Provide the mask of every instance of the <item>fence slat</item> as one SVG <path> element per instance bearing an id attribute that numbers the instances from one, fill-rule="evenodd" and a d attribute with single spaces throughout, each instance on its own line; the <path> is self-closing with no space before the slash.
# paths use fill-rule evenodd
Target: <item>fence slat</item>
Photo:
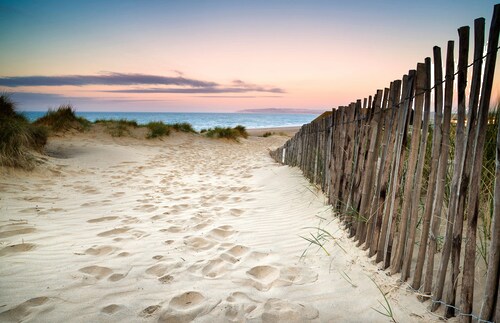
<path id="1" fill-rule="evenodd" d="M 427 252 L 427 265 L 425 275 L 424 284 L 422 292 L 430 295 L 433 279 L 435 255 L 437 251 L 437 241 L 439 233 L 439 229 L 441 222 L 441 215 L 446 183 L 446 175 L 448 168 L 449 142 L 451 121 L 451 117 L 453 96 L 454 64 L 454 41 L 448 41 L 447 51 L 446 68 L 444 107 L 442 131 L 441 153 L 439 159 L 439 164 L 437 173 L 436 192 L 434 199 L 432 214 L 432 221 L 429 242 L 429 246 Z"/>
<path id="2" fill-rule="evenodd" d="M 422 96 L 421 100 L 424 100 L 424 111 L 423 116 L 422 129 L 414 127 L 413 131 L 422 132 L 418 155 L 418 163 L 416 167 L 415 180 L 414 187 L 411 194 L 411 201 L 410 220 L 408 237 L 402 267 L 401 280 L 406 281 L 410 274 L 410 267 L 413 254 L 418 218 L 418 214 L 420 198 L 423 170 L 425 162 L 425 158 L 427 143 L 430 108 L 430 76 L 431 62 L 430 58 L 426 58 L 421 73 L 423 78 L 421 88 L 417 87 L 417 95 Z M 415 100 L 415 104 L 417 105 L 417 100 Z"/>
<path id="3" fill-rule="evenodd" d="M 393 82 L 392 104 L 391 117 L 385 143 L 386 156 L 385 158 L 384 173 L 381 182 L 378 203 L 379 203 L 378 216 L 382 218 L 381 230 L 376 247 L 377 251 L 376 262 L 381 262 L 384 258 L 385 243 L 387 238 L 387 233 L 389 225 L 389 215 L 383 216 L 384 214 L 389 187 L 389 182 L 391 170 L 390 169 L 394 150 L 397 126 L 397 121 L 401 110 L 398 105 L 400 101 L 402 80 L 397 80 Z"/>
<path id="4" fill-rule="evenodd" d="M 432 208 L 436 187 L 439 159 L 441 148 L 442 130 L 442 102 L 443 98 L 442 85 L 442 70 L 441 49 L 436 46 L 433 48 L 434 64 L 434 80 L 435 84 L 434 97 L 434 126 L 432 150 L 430 167 L 431 169 L 428 181 L 428 185 L 426 199 L 424 209 L 424 214 L 422 222 L 422 228 L 419 249 L 413 278 L 412 287 L 418 290 L 421 286 L 422 275 L 427 249 L 428 238 L 430 229 L 430 225 L 432 213 Z"/>
<path id="5" fill-rule="evenodd" d="M 407 164 L 406 176 L 404 188 L 404 194 L 399 227 L 399 235 L 396 244 L 395 252 L 391 262 L 391 275 L 401 270 L 403 254 L 405 247 L 406 236 L 408 224 L 408 217 L 411 212 L 411 204 L 412 200 L 411 196 L 413 191 L 415 170 L 417 165 L 422 121 L 424 94 L 424 90 L 426 81 L 425 76 L 425 65 L 420 63 L 417 65 L 416 80 L 416 92 L 414 113 L 413 120 L 413 129 L 412 133 L 409 158 Z"/>
<path id="6" fill-rule="evenodd" d="M 465 26 L 458 29 L 459 37 L 459 53 L 458 76 L 458 84 L 457 88 L 458 98 L 457 123 L 456 128 L 455 151 L 453 166 L 453 175 L 451 184 L 450 199 L 446 224 L 446 229 L 443 248 L 436 283 L 433 289 L 433 304 L 431 304 L 431 311 L 435 311 L 439 306 L 442 296 L 447 269 L 450 256 L 453 238 L 453 227 L 455 222 L 459 188 L 461 178 L 463 170 L 463 161 L 465 149 L 465 100 L 465 95 L 467 76 L 467 71 L 469 44 L 469 27 Z"/>
<path id="7" fill-rule="evenodd" d="M 453 230 L 453 237 L 451 259 L 451 273 L 449 289 L 446 294 L 446 302 L 451 305 L 445 309 L 445 317 L 451 317 L 455 315 L 455 309 L 451 306 L 455 306 L 456 302 L 457 287 L 459 279 L 460 269 L 460 258 L 462 242 L 463 226 L 465 206 L 470 179 L 473 153 L 474 136 L 477 126 L 477 113 L 481 82 L 482 58 L 483 54 L 484 40 L 485 18 L 480 18 L 475 20 L 474 33 L 475 33 L 474 48 L 474 64 L 470 90 L 469 103 L 469 110 L 467 120 L 467 145 L 465 149 L 465 156 L 463 164 L 463 171 L 460 186 L 456 218 Z"/>
<path id="8" fill-rule="evenodd" d="M 404 98 L 403 109 L 398 122 L 398 127 L 396 139 L 392 173 L 391 178 L 391 193 L 388 206 L 389 225 L 390 229 L 388 232 L 389 236 L 386 240 L 385 247 L 384 269 L 390 265 L 391 254 L 393 248 L 392 243 L 395 233 L 395 228 L 397 227 L 395 219 L 397 216 L 397 207 L 399 199 L 396 197 L 399 189 L 403 163 L 405 150 L 404 150 L 407 126 L 411 107 L 411 97 L 413 93 L 415 73 L 415 71 L 411 70 L 408 75 L 406 91 L 402 94 Z"/>
<path id="9" fill-rule="evenodd" d="M 375 96 L 374 101 L 373 117 L 370 123 L 371 137 L 367 156 L 366 169 L 370 170 L 375 169 L 377 155 L 376 150 L 380 144 L 380 138 L 381 128 L 379 125 L 382 115 L 381 111 L 381 107 L 383 91 L 382 90 L 378 90 Z M 371 171 L 364 174 L 366 176 L 363 188 L 360 210 L 360 224 L 362 224 L 359 239 L 359 244 L 364 243 L 366 236 L 366 232 L 361 232 L 366 230 L 367 225 L 366 221 L 370 221 L 370 216 L 369 212 L 374 180 L 375 172 Z"/>
<path id="10" fill-rule="evenodd" d="M 464 253 L 465 257 L 462 281 L 462 289 L 461 294 L 460 309 L 462 313 L 468 314 L 472 313 L 473 292 L 474 284 L 475 263 L 476 241 L 476 236 L 478 213 L 480 178 L 482 167 L 484 142 L 486 137 L 486 129 L 488 122 L 488 114 L 494 75 L 500 29 L 500 5 L 496 5 L 494 11 L 489 33 L 488 46 L 488 51 L 489 55 L 486 58 L 479 108 L 478 129 L 476 134 L 472 173 L 467 210 L 468 217 L 467 236 Z M 460 316 L 461 322 L 471 322 L 471 316 Z"/>

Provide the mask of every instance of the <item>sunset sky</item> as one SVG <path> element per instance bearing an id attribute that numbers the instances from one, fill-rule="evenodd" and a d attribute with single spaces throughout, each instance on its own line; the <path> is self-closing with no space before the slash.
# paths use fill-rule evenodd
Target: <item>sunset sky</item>
<path id="1" fill-rule="evenodd" d="M 485 17 L 488 31 L 495 1 L 486 0 L 410 1 L 392 0 L 368 1 L 286 1 L 240 1 L 236 0 L 174 1 L 49 1 L 0 0 L 0 91 L 11 93 L 21 110 L 46 110 L 70 102 L 78 111 L 164 111 L 187 112 L 230 112 L 246 109 L 283 108 L 325 110 L 368 96 L 385 87 L 432 54 L 432 47 L 438 44 L 444 51 L 447 40 L 457 40 L 457 28 L 464 25 L 473 26 L 474 18 Z M 497 72 L 495 78 L 495 92 L 491 99 L 498 100 L 499 77 Z"/>

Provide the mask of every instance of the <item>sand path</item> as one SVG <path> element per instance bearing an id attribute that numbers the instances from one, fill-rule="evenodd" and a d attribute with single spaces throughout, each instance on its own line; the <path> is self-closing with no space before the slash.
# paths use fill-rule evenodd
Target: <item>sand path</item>
<path id="1" fill-rule="evenodd" d="M 15 173 L 3 174 L 0 180 L 0 321 L 87 322 L 138 322 L 142 321 L 181 322 L 305 322 L 389 322 L 388 318 L 377 313 L 373 308 L 384 311 L 378 301 L 384 302 L 382 295 L 370 278 L 375 280 L 387 294 L 396 317 L 400 322 L 438 321 L 402 286 L 396 286 L 395 280 L 376 268 L 346 237 L 319 193 L 303 178 L 298 170 L 278 165 L 268 156 L 267 149 L 281 145 L 287 138 L 274 136 L 267 138 L 252 137 L 239 143 L 205 139 L 197 136 L 177 134 L 163 141 L 146 141 L 79 136 L 52 140 L 48 149 L 54 157 L 48 158 L 46 169 L 29 174 Z M 330 255 L 311 247 L 300 236 L 310 236 L 317 226 L 330 230 L 342 248 L 330 242 L 326 247 Z"/>

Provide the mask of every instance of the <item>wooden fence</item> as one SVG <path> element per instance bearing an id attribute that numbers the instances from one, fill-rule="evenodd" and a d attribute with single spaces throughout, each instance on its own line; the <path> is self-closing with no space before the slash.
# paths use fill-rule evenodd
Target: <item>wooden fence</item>
<path id="1" fill-rule="evenodd" d="M 496 158 L 489 256 L 485 258 L 485 277 L 476 274 L 476 256 L 482 163 L 500 29 L 500 5 L 496 4 L 494 10 L 489 35 L 486 54 L 484 54 L 485 18 L 476 18 L 474 26 L 474 58 L 469 60 L 469 26 L 458 28 L 458 67 L 455 73 L 454 42 L 448 41 L 445 63 L 445 75 L 443 80 L 441 48 L 433 47 L 433 66 L 429 57 L 400 80 L 392 81 L 387 89 L 377 90 L 375 95 L 335 109 L 301 128 L 299 132 L 281 147 L 271 153 L 274 159 L 284 164 L 299 167 L 307 178 L 322 188 L 351 237 L 391 274 L 400 273 L 401 281 L 407 281 L 422 300 L 431 299 L 430 308 L 433 312 L 443 303 L 445 317 L 459 316 L 461 321 L 500 321 L 499 279 L 500 275 L 500 130 L 496 142 Z M 456 114 L 452 114 L 452 105 L 456 94 Z M 485 287 L 478 291 L 476 281 L 481 281 Z M 475 284 L 477 300 L 473 300 Z"/>

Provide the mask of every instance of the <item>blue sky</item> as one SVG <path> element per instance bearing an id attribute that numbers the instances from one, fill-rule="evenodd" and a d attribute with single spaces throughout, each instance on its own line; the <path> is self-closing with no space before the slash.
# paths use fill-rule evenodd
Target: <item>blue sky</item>
<path id="1" fill-rule="evenodd" d="M 484 16 L 488 27 L 495 1 L 214 1 L 0 1 L 0 90 L 11 94 L 23 110 L 42 110 L 71 102 L 78 110 L 167 111 L 234 111 L 251 108 L 280 108 L 329 109 L 371 95 L 416 66 L 417 62 L 432 54 L 432 46 L 437 45 L 445 49 L 447 40 L 457 40 L 457 28 L 463 25 L 472 26 L 475 18 Z M 174 83 L 137 82 L 138 76 L 149 79 L 177 79 Z M 21 86 L 17 85 L 21 77 L 48 81 Z M 182 80 L 201 82 L 211 85 L 203 88 L 184 84 Z M 80 79 L 77 83 L 61 84 L 60 80 Z M 109 81 L 88 83 L 88 79 Z"/>

